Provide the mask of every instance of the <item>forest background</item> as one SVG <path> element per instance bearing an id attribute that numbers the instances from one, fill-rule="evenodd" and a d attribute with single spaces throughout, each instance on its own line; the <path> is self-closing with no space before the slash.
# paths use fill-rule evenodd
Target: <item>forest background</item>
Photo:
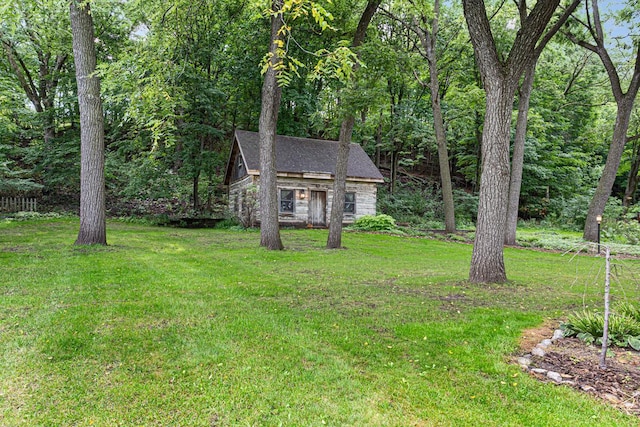
<path id="1" fill-rule="evenodd" d="M 105 122 L 107 213 L 113 216 L 152 216 L 157 215 L 224 216 L 225 192 L 222 181 L 234 128 L 257 130 L 262 86 L 261 68 L 270 39 L 270 22 L 263 12 L 268 3 L 257 1 L 104 1 L 92 2 Z M 46 210 L 77 211 L 80 185 L 80 136 L 78 104 L 67 2 L 56 0 L 15 0 L 0 7 L 0 195 L 37 195 Z M 428 58 L 422 38 L 432 22 L 433 3 L 418 1 L 383 1 L 357 51 L 362 65 L 357 71 L 357 96 L 350 95 L 348 107 L 357 112 L 352 141 L 361 144 L 387 178 L 379 193 L 379 211 L 419 227 L 440 228 L 444 217 Z M 579 5 L 575 19 L 546 46 L 538 60 L 528 116 L 519 217 L 577 229 L 584 228 L 588 207 L 604 167 L 616 119 L 616 105 L 607 74 L 597 54 L 574 43 L 580 19 L 589 20 Z M 485 94 L 460 3 L 440 4 L 437 67 L 457 226 L 473 225 L 477 214 Z M 319 3 L 333 17 L 322 32 L 311 14 L 296 21 L 286 46 L 290 60 L 277 123 L 278 134 L 338 140 L 345 99 L 341 99 L 346 80 L 318 72 L 317 63 L 340 46 L 349 45 L 366 1 L 335 0 Z M 638 3 L 630 0 L 626 3 L 602 3 L 607 45 L 624 86 L 632 77 L 638 40 Z M 634 106 L 625 148 L 604 220 L 634 218 L 640 210 L 637 191 L 640 160 L 640 111 Z M 496 47 L 505 56 L 517 33 L 515 2 L 487 2 Z M 517 98 L 513 110 L 514 135 Z"/>

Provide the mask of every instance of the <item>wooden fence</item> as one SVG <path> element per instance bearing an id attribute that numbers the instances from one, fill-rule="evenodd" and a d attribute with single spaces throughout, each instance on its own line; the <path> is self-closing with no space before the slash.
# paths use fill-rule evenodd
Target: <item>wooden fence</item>
<path id="1" fill-rule="evenodd" d="M 37 211 L 37 198 L 17 197 L 0 197 L 0 211 L 5 212 L 33 211 Z"/>

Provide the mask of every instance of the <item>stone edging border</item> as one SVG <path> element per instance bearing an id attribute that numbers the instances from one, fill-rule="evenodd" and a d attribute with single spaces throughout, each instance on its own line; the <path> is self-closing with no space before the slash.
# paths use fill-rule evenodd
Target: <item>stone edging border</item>
<path id="1" fill-rule="evenodd" d="M 539 368 L 531 368 L 532 356 L 544 357 L 549 346 L 558 340 L 564 338 L 564 334 L 562 330 L 556 329 L 553 334 L 552 338 L 543 340 L 534 347 L 531 352 L 517 358 L 517 362 L 521 368 L 525 371 L 542 376 L 545 376 L 557 384 L 564 384 L 572 386 L 576 386 L 574 381 L 567 380 L 563 374 L 557 372 Z M 589 391 L 588 389 L 583 391 Z"/>

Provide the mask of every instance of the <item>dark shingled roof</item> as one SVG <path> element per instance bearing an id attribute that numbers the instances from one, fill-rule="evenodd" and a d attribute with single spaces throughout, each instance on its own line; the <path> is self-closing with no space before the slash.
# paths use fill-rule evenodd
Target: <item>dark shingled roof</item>
<path id="1" fill-rule="evenodd" d="M 327 173 L 334 176 L 338 145 L 337 141 L 322 140 L 284 136 L 277 135 L 276 140 L 276 168 L 278 172 L 301 173 Z M 363 178 L 383 181 L 383 176 L 359 144 L 351 143 L 350 148 L 347 177 L 352 178 Z M 259 133 L 237 130 L 235 135 L 248 170 L 259 170 Z"/>

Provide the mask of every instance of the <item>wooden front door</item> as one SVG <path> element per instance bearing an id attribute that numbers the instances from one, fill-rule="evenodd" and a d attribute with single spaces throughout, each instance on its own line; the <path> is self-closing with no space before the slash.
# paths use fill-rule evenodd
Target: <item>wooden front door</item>
<path id="1" fill-rule="evenodd" d="M 312 225 L 317 226 L 326 226 L 326 191 L 310 191 L 309 212 L 309 220 Z"/>

